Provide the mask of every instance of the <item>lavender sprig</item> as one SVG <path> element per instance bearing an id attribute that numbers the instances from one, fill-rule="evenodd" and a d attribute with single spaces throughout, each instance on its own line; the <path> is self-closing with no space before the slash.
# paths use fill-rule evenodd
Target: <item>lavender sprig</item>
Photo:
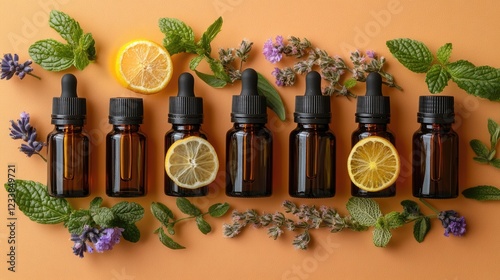
<path id="1" fill-rule="evenodd" d="M 21 139 L 28 144 L 21 144 L 20 151 L 30 157 L 34 154 L 38 155 L 46 162 L 46 158 L 39 153 L 45 145 L 46 147 L 46 143 L 37 141 L 37 134 L 36 130 L 30 123 L 30 117 L 28 113 L 22 112 L 19 119 L 15 122 L 12 120 L 10 120 L 11 124 L 9 136 L 13 139 Z"/>
<path id="2" fill-rule="evenodd" d="M 265 43 L 263 49 L 263 53 L 266 59 L 274 64 L 282 60 L 283 56 L 293 57 L 299 60 L 291 67 L 275 68 L 271 74 L 276 78 L 276 85 L 281 86 L 292 86 L 295 82 L 295 76 L 298 74 L 306 74 L 313 70 L 313 66 L 319 66 L 322 77 L 328 84 L 323 90 L 323 94 L 328 95 L 336 95 L 350 97 L 355 97 L 357 96 L 349 90 L 359 82 L 365 82 L 367 75 L 371 72 L 377 72 L 381 74 L 384 79 L 383 83 L 389 86 L 402 90 L 400 86 L 395 83 L 393 76 L 382 69 L 386 61 L 384 57 L 379 58 L 375 52 L 371 50 L 366 51 L 366 57 L 358 49 L 350 53 L 350 60 L 354 67 L 349 67 L 340 56 L 331 56 L 325 51 L 313 46 L 310 41 L 292 36 L 288 38 L 287 43 L 284 43 L 282 36 L 277 36 L 274 43 L 270 38 Z M 351 78 L 343 80 L 344 74 L 351 73 Z"/>
<path id="3" fill-rule="evenodd" d="M 27 60 L 27 61 L 23 63 L 19 63 L 19 56 L 16 54 L 13 55 L 10 53 L 4 55 L 1 62 L 1 74 L 0 78 L 3 79 L 9 80 L 16 74 L 21 80 L 27 75 L 32 76 L 40 80 L 40 77 L 31 73 L 34 69 L 29 65 L 33 64 L 31 60 Z"/>
<path id="4" fill-rule="evenodd" d="M 113 246 L 119 243 L 124 229 L 116 227 L 99 229 L 85 225 L 82 234 L 71 234 L 70 240 L 74 242 L 73 249 L 73 253 L 83 259 L 85 252 L 92 253 L 94 250 L 100 253 L 105 251 L 112 250 Z M 91 246 L 92 243 L 94 247 Z"/>

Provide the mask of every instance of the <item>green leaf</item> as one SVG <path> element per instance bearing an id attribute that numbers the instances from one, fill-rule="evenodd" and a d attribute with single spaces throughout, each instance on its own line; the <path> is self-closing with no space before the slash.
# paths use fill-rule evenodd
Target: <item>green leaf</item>
<path id="1" fill-rule="evenodd" d="M 192 216 L 197 216 L 203 213 L 194 205 L 187 199 L 183 197 L 178 197 L 176 200 L 176 204 L 182 213 Z"/>
<path id="2" fill-rule="evenodd" d="M 220 61 L 218 60 L 213 59 L 209 57 L 205 56 L 205 58 L 209 65 L 215 77 L 222 80 L 226 81 L 226 83 L 230 83 L 232 81 L 231 80 L 225 70 L 224 67 Z"/>
<path id="3" fill-rule="evenodd" d="M 360 224 L 364 226 L 372 226 L 376 224 L 378 219 L 382 216 L 379 206 L 373 199 L 355 197 L 351 197 L 348 201 L 346 207 L 352 217 Z"/>
<path id="4" fill-rule="evenodd" d="M 444 65 L 446 65 L 449 61 L 450 56 L 451 56 L 452 49 L 452 45 L 451 43 L 447 43 L 441 47 L 437 50 L 437 57 L 438 61 Z"/>
<path id="5" fill-rule="evenodd" d="M 57 198 L 49 196 L 46 186 L 37 182 L 25 180 L 15 180 L 15 201 L 21 211 L 32 221 L 42 224 L 55 224 L 63 222 L 67 222 L 70 216 L 72 209 L 67 200 L 61 198 Z M 12 184 L 5 184 L 6 188 L 12 187 Z"/>
<path id="6" fill-rule="evenodd" d="M 425 237 L 429 231 L 431 227 L 430 218 L 426 217 L 419 218 L 421 219 L 416 220 L 414 225 L 413 232 L 414 237 L 416 241 L 420 243 L 424 241 Z"/>
<path id="7" fill-rule="evenodd" d="M 488 129 L 490 136 L 491 149 L 494 150 L 500 138 L 500 128 L 498 124 L 493 120 L 492 119 L 488 119 Z"/>
<path id="8" fill-rule="evenodd" d="M 207 74 L 194 70 L 197 76 L 206 83 L 211 86 L 215 88 L 221 88 L 227 85 L 227 82 L 212 75 Z"/>
<path id="9" fill-rule="evenodd" d="M 262 74 L 258 73 L 258 90 L 259 94 L 266 97 L 267 106 L 278 116 L 280 120 L 284 121 L 286 117 L 285 108 L 282 100 L 279 94 L 276 90 L 267 80 Z"/>
<path id="10" fill-rule="evenodd" d="M 226 214 L 230 207 L 231 206 L 227 203 L 216 203 L 209 207 L 209 208 L 208 212 L 210 216 L 215 217 L 220 217 Z"/>
<path id="11" fill-rule="evenodd" d="M 137 226 L 133 223 L 123 223 L 114 225 L 124 229 L 124 231 L 122 233 L 123 238 L 128 241 L 131 242 L 135 243 L 139 241 L 140 239 L 140 231 Z"/>
<path id="12" fill-rule="evenodd" d="M 211 232 L 211 227 L 209 223 L 205 221 L 201 215 L 200 215 L 196 217 L 196 223 L 198 227 L 198 228 L 202 233 L 206 235 L 207 234 L 210 232 Z"/>
<path id="13" fill-rule="evenodd" d="M 352 88 L 357 84 L 357 80 L 353 78 L 348 78 L 350 79 L 347 79 L 344 83 L 345 88 L 348 89 Z"/>
<path id="14" fill-rule="evenodd" d="M 405 223 L 405 219 L 403 215 L 396 211 L 394 211 L 389 213 L 384 216 L 385 221 L 388 228 L 389 229 L 395 229 L 400 227 L 404 225 Z"/>
<path id="15" fill-rule="evenodd" d="M 473 199 L 481 201 L 492 200 L 500 200 L 500 189 L 497 188 L 493 186 L 481 185 L 482 186 L 478 186 L 466 189 L 461 193 L 467 198 Z"/>
<path id="16" fill-rule="evenodd" d="M 405 38 L 396 39 L 387 41 L 386 44 L 390 51 L 396 58 L 403 65 L 410 70 L 417 73 L 424 73 L 428 71 L 432 65 L 433 57 L 429 49 L 421 42 L 414 40 Z"/>
<path id="17" fill-rule="evenodd" d="M 50 13 L 49 23 L 50 27 L 57 31 L 70 45 L 75 46 L 79 45 L 80 39 L 83 35 L 83 31 L 80 26 L 78 22 L 66 14 L 60 11 L 52 10 Z"/>
<path id="18" fill-rule="evenodd" d="M 438 93 L 442 92 L 444 88 L 448 85 L 448 81 L 451 79 L 450 75 L 443 66 L 442 66 L 438 64 L 434 64 L 429 70 L 426 75 L 426 82 L 430 93 Z"/>
<path id="19" fill-rule="evenodd" d="M 195 70 L 196 68 L 203 59 L 205 57 L 200 55 L 190 60 L 189 67 L 191 70 Z"/>
<path id="20" fill-rule="evenodd" d="M 171 249 L 185 249 L 185 247 L 177 243 L 171 238 L 167 235 L 165 233 L 163 229 L 164 228 L 159 228 L 157 232 L 160 241 L 167 247 Z"/>
<path id="21" fill-rule="evenodd" d="M 173 221 L 174 217 L 174 216 L 172 212 L 167 206 L 160 202 L 152 202 L 150 207 L 151 211 L 156 219 L 161 222 L 164 226 L 168 226 L 169 223 L 172 218 Z"/>
<path id="22" fill-rule="evenodd" d="M 411 220 L 421 216 L 423 214 L 421 214 L 419 205 L 415 202 L 411 200 L 404 200 L 400 203 L 403 207 L 403 212 L 402 214 L 406 219 Z"/>
<path id="23" fill-rule="evenodd" d="M 380 247 L 386 247 L 390 240 L 392 236 L 392 235 L 389 229 L 385 228 L 375 227 L 374 231 L 373 232 L 373 242 L 375 246 Z"/>
<path id="24" fill-rule="evenodd" d="M 470 145 L 472 149 L 479 158 L 488 159 L 488 158 L 490 151 L 488 147 L 483 143 L 480 141 L 476 139 L 474 139 L 470 141 Z"/>
<path id="25" fill-rule="evenodd" d="M 496 150 L 491 150 L 489 153 L 487 158 L 488 160 L 489 161 L 493 160 L 496 154 Z"/>
<path id="26" fill-rule="evenodd" d="M 77 49 L 75 50 L 74 51 L 74 66 L 79 70 L 83 70 L 90 62 L 87 56 L 87 52 L 81 49 Z"/>
<path id="27" fill-rule="evenodd" d="M 114 217 L 112 210 L 108 208 L 104 207 L 94 209 L 90 209 L 90 214 L 92 218 L 95 222 L 98 225 L 102 228 L 112 227 L 113 223 Z"/>
<path id="28" fill-rule="evenodd" d="M 111 210 L 116 218 L 126 223 L 134 223 L 142 219 L 144 215 L 144 209 L 140 204 L 133 202 L 122 201 L 114 205 L 111 209 Z"/>
<path id="29" fill-rule="evenodd" d="M 222 17 L 219 17 L 216 21 L 209 26 L 207 30 L 203 33 L 201 38 L 199 42 L 198 41 L 198 46 L 201 47 L 206 55 L 210 55 L 211 51 L 211 47 L 210 44 L 215 37 L 221 30 L 223 22 Z"/>
<path id="30" fill-rule="evenodd" d="M 490 161 L 489 162 L 490 165 L 496 168 L 500 168 L 500 158 L 497 158 L 493 159 Z"/>
<path id="31" fill-rule="evenodd" d="M 100 207 L 101 207 L 103 199 L 100 197 L 96 197 L 90 202 L 90 206 L 89 209 L 96 209 Z"/>
<path id="32" fill-rule="evenodd" d="M 28 51 L 30 56 L 34 62 L 38 64 L 43 68 L 49 71 L 61 71 L 66 69 L 72 66 L 74 61 L 73 52 L 72 48 L 68 45 L 66 45 L 52 39 L 47 39 L 36 42 L 30 46 Z"/>
<path id="33" fill-rule="evenodd" d="M 159 21 L 160 30 L 165 36 L 163 40 L 163 44 L 167 51 L 172 55 L 183 52 L 196 53 L 196 47 L 194 39 L 194 34 L 192 29 L 183 22 L 177 19 L 171 18 L 161 18 Z"/>
<path id="34" fill-rule="evenodd" d="M 459 61 L 451 63 L 447 65 L 448 70 L 451 75 L 451 79 L 462 89 L 468 93 L 476 96 L 494 101 L 500 100 L 500 70 L 489 66 L 482 66 L 476 67 L 471 63 L 465 60 L 459 60 Z"/>
<path id="35" fill-rule="evenodd" d="M 81 234 L 85 225 L 93 226 L 94 225 L 94 221 L 93 221 L 91 216 L 89 210 L 76 210 L 71 213 L 67 222 L 66 225 L 70 233 L 79 234 Z"/>

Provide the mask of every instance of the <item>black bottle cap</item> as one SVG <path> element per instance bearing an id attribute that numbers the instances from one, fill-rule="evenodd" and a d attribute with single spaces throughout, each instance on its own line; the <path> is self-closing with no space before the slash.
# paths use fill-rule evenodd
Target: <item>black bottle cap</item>
<path id="1" fill-rule="evenodd" d="M 428 123 L 449 124 L 454 122 L 454 96 L 438 96 L 434 95 L 432 96 L 419 96 L 419 111 L 417 114 L 417 121 L 420 123 Z"/>
<path id="2" fill-rule="evenodd" d="M 386 124 L 390 123 L 390 98 L 382 95 L 382 78 L 380 74 L 376 72 L 371 72 L 366 79 L 366 92 L 365 96 L 359 96 L 357 99 L 356 122 L 361 123 Z"/>
<path id="3" fill-rule="evenodd" d="M 52 118 L 51 123 L 58 125 L 72 125 L 83 126 L 86 118 L 86 99 L 77 97 L 77 80 L 75 76 L 71 74 L 65 74 L 61 80 L 61 86 L 62 88 L 61 97 L 53 97 L 52 114 Z"/>
<path id="4" fill-rule="evenodd" d="M 297 123 L 314 124 L 329 124 L 331 117 L 330 96 L 323 96 L 321 90 L 321 77 L 319 73 L 315 71 L 310 71 L 306 77 L 306 90 L 304 96 L 296 96 L 295 101 L 294 121 Z"/>
<path id="5" fill-rule="evenodd" d="M 258 94 L 258 79 L 257 72 L 250 68 L 248 68 L 242 72 L 242 89 L 240 95 L 233 96 L 232 101 L 232 106 L 231 121 L 237 123 L 267 123 L 266 98 Z"/>
<path id="6" fill-rule="evenodd" d="M 143 120 L 143 98 L 110 98 L 109 115 L 109 123 L 115 125 L 122 125 L 120 124 L 131 125 L 142 124 Z"/>
<path id="7" fill-rule="evenodd" d="M 195 97 L 194 90 L 194 77 L 189 73 L 185 72 L 180 75 L 178 79 L 178 95 L 169 97 L 169 107 L 168 122 L 174 124 L 201 124 L 203 121 L 203 99 L 200 97 Z"/>

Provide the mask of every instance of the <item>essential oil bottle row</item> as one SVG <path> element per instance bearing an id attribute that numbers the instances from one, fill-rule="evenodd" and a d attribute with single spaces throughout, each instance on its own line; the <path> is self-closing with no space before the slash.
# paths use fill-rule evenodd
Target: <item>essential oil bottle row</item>
<path id="1" fill-rule="evenodd" d="M 305 95 L 296 97 L 294 117 L 297 126 L 289 135 L 289 196 L 302 198 L 326 198 L 335 196 L 336 184 L 336 137 L 329 127 L 331 119 L 330 97 L 321 95 L 321 75 L 314 71 L 307 74 Z M 233 95 L 231 121 L 235 124 L 226 134 L 226 195 L 236 197 L 266 197 L 272 195 L 273 140 L 271 131 L 266 127 L 267 119 L 266 98 L 258 94 L 257 83 L 257 74 L 252 68 L 242 72 L 242 89 L 240 95 Z M 412 175 L 413 193 L 414 197 L 437 198 L 453 198 L 458 196 L 458 137 L 451 127 L 454 120 L 454 100 L 452 96 L 420 96 L 417 117 L 420 127 L 413 135 L 412 152 Z M 61 97 L 53 99 L 52 122 L 56 127 L 48 136 L 48 190 L 50 195 L 58 197 L 84 197 L 89 195 L 89 155 L 90 141 L 83 129 L 86 117 L 86 100 L 76 95 L 76 78 L 69 73 L 62 77 L 62 90 Z M 106 137 L 106 194 L 113 197 L 133 197 L 146 195 L 147 146 L 146 135 L 139 130 L 143 120 L 143 102 L 141 98 L 110 98 L 109 121 L 113 127 Z M 172 124 L 171 130 L 166 133 L 164 142 L 165 153 L 175 141 L 191 136 L 197 136 L 208 139 L 200 127 L 203 122 L 203 99 L 194 95 L 194 78 L 188 73 L 182 73 L 178 82 L 178 95 L 169 98 L 168 122 Z M 375 72 L 368 75 L 366 96 L 358 96 L 355 118 L 359 128 L 352 133 L 352 146 L 362 139 L 372 136 L 382 137 L 395 144 L 395 136 L 387 127 L 390 121 L 390 99 L 382 94 L 382 78 Z M 208 192 L 207 186 L 192 190 L 178 186 L 164 173 L 164 191 L 167 196 L 205 196 Z M 369 193 L 351 184 L 351 195 L 361 197 L 390 197 L 396 194 L 396 183 L 383 190 Z"/>

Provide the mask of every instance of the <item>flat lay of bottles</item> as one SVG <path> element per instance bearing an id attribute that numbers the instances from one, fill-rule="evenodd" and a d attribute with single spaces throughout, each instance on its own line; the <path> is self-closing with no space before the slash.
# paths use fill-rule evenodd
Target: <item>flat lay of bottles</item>
<path id="1" fill-rule="evenodd" d="M 294 122 L 298 125 L 289 134 L 288 192 L 291 197 L 304 198 L 328 198 L 336 195 L 336 138 L 329 126 L 331 119 L 330 97 L 321 94 L 321 74 L 313 71 L 307 74 L 305 94 L 295 97 Z M 231 121 L 233 125 L 226 134 L 226 182 L 225 193 L 231 197 L 267 197 L 272 195 L 273 159 L 273 135 L 266 126 L 267 120 L 266 98 L 258 93 L 258 76 L 256 71 L 250 68 L 243 71 L 241 93 L 232 97 Z M 452 96 L 419 96 L 419 109 L 416 117 L 420 127 L 412 136 L 412 193 L 414 197 L 431 198 L 454 198 L 458 196 L 458 136 L 452 127 L 454 120 L 454 100 Z M 87 197 L 90 193 L 90 140 L 84 129 L 86 117 L 86 99 L 77 96 L 77 79 L 71 74 L 65 74 L 61 80 L 62 96 L 53 98 L 52 117 L 53 130 L 48 136 L 48 191 L 52 197 Z M 106 194 L 111 197 L 138 197 L 147 195 L 147 136 L 140 129 L 143 119 L 143 100 L 139 98 L 111 98 L 109 104 L 109 122 L 113 127 L 106 137 Z M 203 121 L 203 99 L 194 95 L 194 77 L 189 72 L 179 75 L 177 96 L 169 97 L 168 122 L 173 125 L 164 138 L 164 154 L 175 141 L 191 136 L 197 136 L 209 140 L 201 128 Z M 395 144 L 395 137 L 388 127 L 390 120 L 390 97 L 382 95 L 382 79 L 379 73 L 371 72 L 366 79 L 366 94 L 357 98 L 355 118 L 358 127 L 351 135 L 351 146 L 363 139 L 372 136 L 382 137 Z M 192 197 L 208 195 L 208 186 L 190 190 L 177 185 L 164 173 L 164 193 L 169 196 Z M 382 191 L 368 192 L 351 183 L 351 195 L 359 197 L 391 197 L 396 195 L 396 183 Z"/>

